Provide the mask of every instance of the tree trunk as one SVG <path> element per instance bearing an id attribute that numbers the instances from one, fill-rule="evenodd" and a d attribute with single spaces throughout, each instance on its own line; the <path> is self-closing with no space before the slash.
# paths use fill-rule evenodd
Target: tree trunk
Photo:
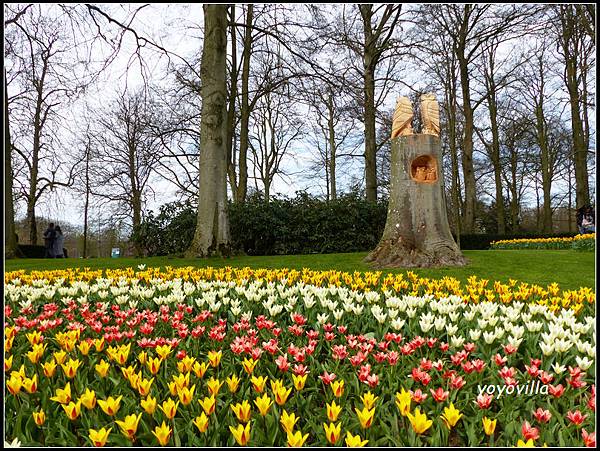
<path id="1" fill-rule="evenodd" d="M 12 164 L 11 158 L 12 152 L 10 137 L 9 114 L 8 109 L 8 98 L 6 76 L 6 69 L 4 72 L 4 80 L 5 96 L 4 105 L 5 117 L 4 121 L 5 137 L 5 164 L 4 168 L 5 180 L 5 192 L 4 196 L 5 204 L 5 218 L 4 222 L 5 238 L 5 252 L 4 250 L 5 259 L 15 258 L 18 253 L 14 217 L 13 192 L 13 186 L 12 181 L 13 179 Z"/>
<path id="2" fill-rule="evenodd" d="M 235 151 L 235 109 L 237 93 L 238 72 L 237 71 L 237 48 L 236 29 L 234 24 L 235 20 L 235 4 L 232 4 L 230 12 L 232 25 L 230 26 L 232 51 L 231 54 L 231 66 L 230 81 L 229 102 L 227 114 L 227 169 L 230 187 L 235 199 L 237 190 L 236 158 Z"/>
<path id="3" fill-rule="evenodd" d="M 375 47 L 377 43 L 374 38 L 371 21 L 372 13 L 372 5 L 363 5 L 361 12 L 363 19 L 364 45 L 363 68 L 364 73 L 363 78 L 364 85 L 363 89 L 364 99 L 364 121 L 365 149 L 364 153 L 365 161 L 365 174 L 366 196 L 367 201 L 373 202 L 377 201 L 376 144 L 376 126 L 375 121 L 376 117 L 375 104 L 375 68 L 376 62 Z"/>
<path id="4" fill-rule="evenodd" d="M 205 27 L 201 66 L 201 94 L 202 100 L 201 123 L 201 149 L 199 167 L 199 187 L 197 224 L 194 237 L 190 246 L 186 253 L 187 257 L 205 257 L 215 255 L 229 256 L 231 251 L 230 233 L 227 209 L 226 144 L 227 127 L 226 122 L 226 77 L 227 5 L 203 5 Z"/>
<path id="5" fill-rule="evenodd" d="M 330 187 L 327 188 L 330 195 L 329 199 L 334 200 L 337 198 L 336 183 L 336 150 L 334 118 L 334 110 L 333 97 L 330 92 L 327 101 L 328 114 L 329 150 L 329 159 L 327 163 L 329 164 L 329 179 Z"/>
<path id="6" fill-rule="evenodd" d="M 390 186 L 390 196 L 386 223 L 383 235 L 376 249 L 369 254 L 366 261 L 374 263 L 376 267 L 422 267 L 445 266 L 462 266 L 467 263 L 453 239 L 449 228 L 443 192 L 440 181 L 443 173 L 441 169 L 441 146 L 439 137 L 432 135 L 419 134 L 398 137 L 392 140 Z M 419 174 L 421 167 L 433 168 L 434 179 L 425 181 Z"/>
<path id="7" fill-rule="evenodd" d="M 475 179 L 473 161 L 473 138 L 474 124 L 473 111 L 470 99 L 470 86 L 468 68 L 468 64 L 465 58 L 459 57 L 459 63 L 461 84 L 463 100 L 464 121 L 464 128 L 462 156 L 462 164 L 465 190 L 464 215 L 463 228 L 465 233 L 474 233 L 475 225 L 475 205 L 476 201 L 475 190 Z"/>
<path id="8" fill-rule="evenodd" d="M 241 92 L 240 125 L 239 171 L 238 187 L 235 196 L 235 201 L 241 203 L 245 202 L 247 191 L 248 170 L 247 167 L 247 155 L 249 143 L 249 121 L 250 117 L 249 92 L 250 63 L 252 48 L 252 31 L 251 27 L 253 20 L 253 5 L 249 3 L 246 19 L 246 27 L 243 44 L 242 67 Z"/>
<path id="9" fill-rule="evenodd" d="M 84 211 L 83 246 L 83 258 L 87 258 L 88 249 L 87 245 L 88 239 L 88 224 L 89 206 L 90 188 L 89 169 L 90 147 L 90 139 L 88 136 L 88 144 L 86 150 L 85 180 L 85 196 Z"/>
<path id="10" fill-rule="evenodd" d="M 542 182 L 543 198 L 543 206 L 542 210 L 543 224 L 543 232 L 548 233 L 552 232 L 552 220 L 551 197 L 551 187 L 552 183 L 548 143 L 546 129 L 546 124 L 542 104 L 543 98 L 540 98 L 539 102 L 536 108 L 536 124 L 538 145 L 540 149 L 540 155 Z"/>

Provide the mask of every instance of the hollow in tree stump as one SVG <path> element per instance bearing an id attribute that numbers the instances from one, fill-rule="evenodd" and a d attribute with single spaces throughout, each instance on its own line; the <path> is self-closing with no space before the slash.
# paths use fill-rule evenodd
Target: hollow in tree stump
<path id="1" fill-rule="evenodd" d="M 462 266 L 468 263 L 460 251 L 451 234 L 447 216 L 443 190 L 440 180 L 443 175 L 441 167 L 440 137 L 434 134 L 413 134 L 411 129 L 409 134 L 400 134 L 392 139 L 391 152 L 390 196 L 386 223 L 383 235 L 377 247 L 368 256 L 365 261 L 373 263 L 375 267 L 417 267 Z"/>

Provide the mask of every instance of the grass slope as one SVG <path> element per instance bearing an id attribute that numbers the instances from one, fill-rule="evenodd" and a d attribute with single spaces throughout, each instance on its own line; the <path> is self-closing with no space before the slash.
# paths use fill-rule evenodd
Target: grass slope
<path id="1" fill-rule="evenodd" d="M 544 286 L 556 281 L 562 289 L 577 289 L 581 287 L 595 288 L 595 254 L 591 252 L 580 252 L 568 250 L 487 250 L 485 251 L 462 251 L 470 262 L 467 267 L 458 268 L 413 269 L 419 276 L 431 278 L 454 277 L 463 282 L 472 275 L 492 281 L 498 280 L 505 283 L 511 278 L 523 282 L 532 283 Z M 77 267 L 102 268 L 136 267 L 141 264 L 154 267 L 159 266 L 194 266 L 270 268 L 286 268 L 322 270 L 332 269 L 349 272 L 373 270 L 363 260 L 367 253 L 347 253 L 342 254 L 289 255 L 283 256 L 241 256 L 228 259 L 212 258 L 204 260 L 163 257 L 113 259 L 109 258 L 79 259 L 21 259 L 5 261 L 5 271 L 23 270 L 47 270 Z M 404 272 L 404 269 L 382 271 L 395 273 Z"/>

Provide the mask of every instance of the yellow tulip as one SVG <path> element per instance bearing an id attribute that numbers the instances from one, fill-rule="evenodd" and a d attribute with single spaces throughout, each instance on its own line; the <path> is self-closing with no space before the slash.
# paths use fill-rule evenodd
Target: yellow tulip
<path id="1" fill-rule="evenodd" d="M 156 426 L 154 430 L 152 432 L 155 436 L 161 446 L 165 446 L 169 441 L 170 437 L 172 431 L 170 427 L 166 425 L 167 424 L 163 421 L 161 425 L 162 426 Z"/>
<path id="2" fill-rule="evenodd" d="M 170 398 L 169 398 L 163 402 L 159 407 L 164 413 L 167 417 L 169 419 L 173 419 L 177 412 L 178 404 L 179 406 L 179 401 L 175 402 Z"/>
<path id="3" fill-rule="evenodd" d="M 252 374 L 255 367 L 258 362 L 258 360 L 251 359 L 245 358 L 242 363 L 242 365 L 247 374 Z"/>
<path id="4" fill-rule="evenodd" d="M 489 436 L 493 435 L 495 430 L 497 420 L 495 419 L 490 419 L 484 416 L 482 420 L 485 434 Z"/>
<path id="5" fill-rule="evenodd" d="M 10 357 L 4 359 L 4 371 L 6 372 L 10 370 L 12 366 L 13 359 L 13 355 L 10 355 Z"/>
<path id="6" fill-rule="evenodd" d="M 373 420 L 375 412 L 375 409 L 368 410 L 366 407 L 361 410 L 357 408 L 355 408 L 358 418 L 362 428 L 365 429 L 371 427 Z"/>
<path id="7" fill-rule="evenodd" d="M 208 364 L 206 362 L 202 362 L 202 363 L 196 361 L 193 365 L 192 369 L 197 377 L 202 379 L 205 373 L 208 368 Z"/>
<path id="8" fill-rule="evenodd" d="M 71 401 L 69 404 L 62 404 L 62 408 L 63 408 L 68 418 L 73 421 L 73 420 L 77 419 L 81 412 L 81 400 L 78 400 L 77 404 Z"/>
<path id="9" fill-rule="evenodd" d="M 48 362 L 45 362 L 42 366 L 44 374 L 46 377 L 51 378 L 55 373 L 57 365 L 55 361 L 53 360 L 52 360 Z"/>
<path id="10" fill-rule="evenodd" d="M 177 367 L 179 372 L 182 373 L 188 373 L 190 372 L 195 361 L 195 358 L 189 356 L 185 356 L 182 360 L 177 363 Z"/>
<path id="11" fill-rule="evenodd" d="M 338 416 L 341 411 L 342 407 L 337 405 L 334 400 L 331 404 L 327 404 L 326 406 L 327 410 L 327 416 L 330 421 L 333 422 L 337 421 Z"/>
<path id="12" fill-rule="evenodd" d="M 211 415 L 215 410 L 216 404 L 216 400 L 214 395 L 209 396 L 211 397 L 206 397 L 202 400 L 198 400 L 199 403 L 203 409 L 206 414 L 207 415 Z"/>
<path id="13" fill-rule="evenodd" d="M 22 382 L 23 386 L 28 393 L 33 393 L 37 391 L 37 374 L 36 374 L 31 378 L 24 378 Z"/>
<path id="14" fill-rule="evenodd" d="M 284 405 L 288 398 L 290 394 L 292 389 L 291 388 L 287 389 L 283 386 L 278 386 L 274 392 L 274 394 L 275 400 L 278 405 Z"/>
<path id="15" fill-rule="evenodd" d="M 372 408 L 379 397 L 375 396 L 369 391 L 360 397 L 363 402 L 363 404 L 366 409 L 370 409 Z"/>
<path id="16" fill-rule="evenodd" d="M 284 409 L 280 418 L 280 422 L 285 432 L 288 433 L 292 432 L 295 425 L 299 419 L 299 417 L 296 417 L 295 413 L 290 414 L 289 415 L 285 409 Z"/>
<path id="17" fill-rule="evenodd" d="M 95 391 L 91 390 L 87 387 L 85 393 L 81 395 L 80 399 L 83 405 L 88 409 L 94 409 L 96 405 L 97 400 L 96 399 Z"/>
<path id="18" fill-rule="evenodd" d="M 243 402 L 232 405 L 230 407 L 240 422 L 245 423 L 249 421 L 251 416 L 251 406 L 247 400 L 243 400 Z"/>
<path id="19" fill-rule="evenodd" d="M 103 428 L 98 431 L 93 429 L 89 429 L 89 437 L 95 447 L 102 447 L 106 444 L 107 440 L 112 428 L 107 429 Z"/>
<path id="20" fill-rule="evenodd" d="M 462 416 L 459 410 L 454 407 L 452 402 L 449 407 L 444 407 L 444 412 L 441 417 L 444 422 L 449 429 L 455 426 L 458 421 Z"/>
<path id="21" fill-rule="evenodd" d="M 216 396 L 224 382 L 219 381 L 219 379 L 214 379 L 212 376 L 207 382 L 207 386 L 209 394 L 212 395 Z"/>
<path id="22" fill-rule="evenodd" d="M 205 433 L 207 429 L 209 424 L 209 420 L 205 413 L 203 411 L 200 416 L 196 417 L 193 422 L 201 433 Z"/>
<path id="23" fill-rule="evenodd" d="M 323 423 L 323 428 L 324 426 L 325 433 L 327 440 L 330 444 L 335 444 L 339 438 L 341 434 L 341 422 L 340 422 L 336 425 L 335 423 L 331 423 L 328 425 L 325 423 Z"/>
<path id="24" fill-rule="evenodd" d="M 240 380 L 236 375 L 229 376 L 226 380 L 229 390 L 231 393 L 235 393 L 238 389 Z"/>
<path id="25" fill-rule="evenodd" d="M 121 395 L 115 399 L 111 396 L 106 400 L 99 400 L 97 401 L 102 410 L 109 416 L 114 416 L 118 411 L 120 406 L 120 402 L 123 396 Z"/>
<path id="26" fill-rule="evenodd" d="M 517 443 L 517 447 L 536 447 L 534 443 L 533 439 L 529 438 L 526 443 L 523 440 L 519 439 Z"/>
<path id="27" fill-rule="evenodd" d="M 254 402 L 257 407 L 258 407 L 259 411 L 262 416 L 266 416 L 271 406 L 273 401 L 269 398 L 267 394 L 266 393 L 261 397 L 256 398 Z"/>
<path id="28" fill-rule="evenodd" d="M 411 397 L 410 392 L 406 391 L 402 388 L 400 393 L 396 392 L 396 403 L 402 416 L 406 416 L 410 413 Z"/>
<path id="29" fill-rule="evenodd" d="M 210 363 L 212 367 L 216 367 L 219 365 L 222 355 L 222 351 L 214 352 L 216 351 L 209 351 L 208 354 L 208 358 Z"/>
<path id="30" fill-rule="evenodd" d="M 46 417 L 45 413 L 42 408 L 39 412 L 33 412 L 32 414 L 34 421 L 37 426 L 41 426 L 45 423 Z"/>
<path id="31" fill-rule="evenodd" d="M 253 385 L 254 390 L 259 393 L 263 393 L 267 380 L 268 382 L 268 377 L 259 376 L 261 377 L 252 376 L 251 378 L 251 382 Z"/>
<path id="32" fill-rule="evenodd" d="M 241 446 L 246 446 L 250 439 L 251 427 L 251 422 L 248 422 L 245 427 L 241 423 L 235 428 L 232 426 L 228 426 L 231 432 L 237 443 Z"/>
<path id="33" fill-rule="evenodd" d="M 297 391 L 299 391 L 303 389 L 305 385 L 308 375 L 309 374 L 302 375 L 298 375 L 292 374 L 292 378 L 294 383 L 294 387 L 295 387 Z"/>
<path id="34" fill-rule="evenodd" d="M 173 375 L 172 378 L 175 383 L 177 387 L 177 393 L 179 389 L 180 389 L 188 386 L 190 378 L 189 373 L 183 374 L 180 373 L 179 375 Z"/>
<path id="35" fill-rule="evenodd" d="M 50 400 L 58 402 L 62 404 L 68 404 L 71 400 L 71 394 L 70 383 L 67 383 L 64 389 L 57 389 L 56 391 L 56 395 L 55 397 L 51 397 Z"/>
<path id="36" fill-rule="evenodd" d="M 98 374 L 103 378 L 106 377 L 108 372 L 110 368 L 110 364 L 104 360 L 102 360 L 97 364 L 95 365 L 95 369 Z"/>
<path id="37" fill-rule="evenodd" d="M 140 396 L 144 397 L 148 395 L 150 392 L 151 387 L 154 380 L 154 378 L 149 379 L 139 378 L 137 384 L 137 389 L 140 395 Z"/>
<path id="38" fill-rule="evenodd" d="M 178 393 L 179 398 L 182 404 L 185 406 L 189 405 L 192 401 L 195 389 L 195 385 L 194 385 L 189 389 L 186 387 L 181 388 Z"/>
<path id="39" fill-rule="evenodd" d="M 86 356 L 87 355 L 88 355 L 90 348 L 91 347 L 89 342 L 85 341 L 81 341 L 78 346 L 78 348 L 82 355 Z"/>
<path id="40" fill-rule="evenodd" d="M 146 352 L 145 351 L 141 351 L 138 355 L 137 358 L 141 365 L 145 365 L 148 357 Z"/>
<path id="41" fill-rule="evenodd" d="M 307 439 L 308 437 L 308 433 L 303 436 L 301 431 L 298 431 L 293 433 L 288 431 L 287 436 L 287 442 L 289 447 L 302 447 L 304 443 Z"/>
<path id="42" fill-rule="evenodd" d="M 168 356 L 171 353 L 172 349 L 170 345 L 160 345 L 156 347 L 156 351 L 161 361 L 164 361 Z"/>
<path id="43" fill-rule="evenodd" d="M 134 441 L 140 419 L 141 419 L 142 413 L 140 413 L 137 416 L 134 414 L 126 416 L 124 420 L 115 420 L 116 423 L 120 428 L 123 434 L 130 440 Z"/>
<path id="44" fill-rule="evenodd" d="M 156 375 L 158 373 L 162 361 L 160 359 L 156 358 L 149 358 L 146 363 L 148 369 L 152 375 Z"/>
<path id="45" fill-rule="evenodd" d="M 155 411 L 157 404 L 157 400 L 151 396 L 149 396 L 145 399 L 141 399 L 141 406 L 144 410 L 144 411 L 150 415 L 153 415 Z"/>
<path id="46" fill-rule="evenodd" d="M 340 380 L 338 381 L 333 381 L 330 385 L 334 396 L 338 397 L 338 398 L 342 396 L 344 391 L 344 380 Z"/>
<path id="47" fill-rule="evenodd" d="M 65 360 L 67 354 L 66 353 L 64 350 L 60 350 L 53 353 L 53 356 L 55 360 L 58 364 L 63 364 Z"/>
<path id="48" fill-rule="evenodd" d="M 419 408 L 415 408 L 415 414 L 413 415 L 409 413 L 407 416 L 412 425 L 413 429 L 417 434 L 421 434 L 431 427 L 432 423 L 432 420 L 428 420 L 426 414 L 422 414 Z"/>
<path id="49" fill-rule="evenodd" d="M 104 337 L 102 337 L 102 338 L 94 340 L 94 345 L 96 352 L 100 352 L 104 349 L 105 341 Z"/>
<path id="50" fill-rule="evenodd" d="M 29 342 L 31 346 L 33 346 L 42 342 L 43 338 L 40 331 L 35 330 L 31 332 L 26 334 L 26 337 Z"/>
<path id="51" fill-rule="evenodd" d="M 346 446 L 351 447 L 364 447 L 368 442 L 368 440 L 362 440 L 360 436 L 358 435 L 354 436 L 349 432 L 347 432 L 347 435 L 345 440 Z"/>

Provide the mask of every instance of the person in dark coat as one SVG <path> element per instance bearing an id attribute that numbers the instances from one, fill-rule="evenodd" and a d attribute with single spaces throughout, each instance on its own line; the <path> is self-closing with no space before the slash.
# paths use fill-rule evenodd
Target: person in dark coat
<path id="1" fill-rule="evenodd" d="M 53 250 L 54 258 L 64 258 L 64 253 L 63 249 L 64 245 L 64 236 L 60 227 L 58 224 L 55 228 L 56 235 L 55 238 L 53 245 Z"/>
<path id="2" fill-rule="evenodd" d="M 54 248 L 53 248 L 56 235 L 55 227 L 54 223 L 49 223 L 48 227 L 44 233 L 43 233 L 45 249 L 45 258 L 54 258 Z"/>

